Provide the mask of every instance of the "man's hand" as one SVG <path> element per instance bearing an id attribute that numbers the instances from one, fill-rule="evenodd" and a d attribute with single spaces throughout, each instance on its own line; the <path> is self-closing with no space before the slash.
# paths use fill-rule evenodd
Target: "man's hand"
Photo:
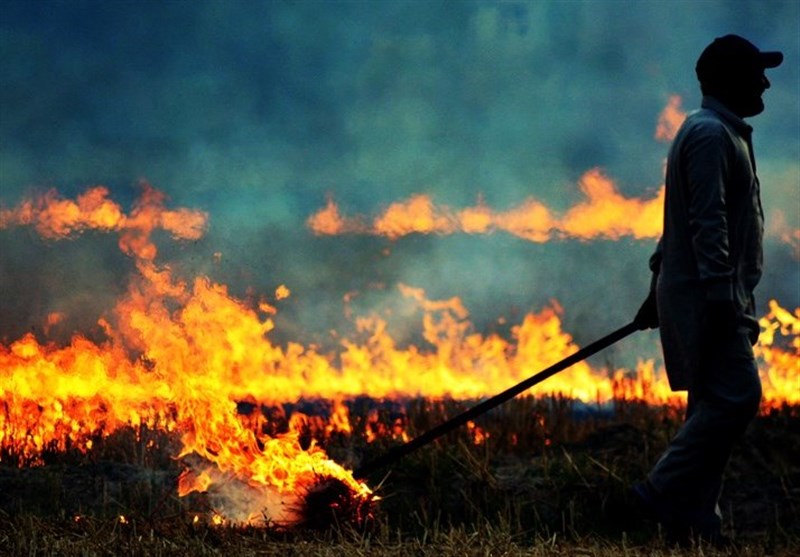
<path id="1" fill-rule="evenodd" d="M 656 328 L 659 326 L 659 322 L 655 291 L 651 290 L 648 296 L 638 311 L 634 319 L 634 323 L 642 330 Z"/>

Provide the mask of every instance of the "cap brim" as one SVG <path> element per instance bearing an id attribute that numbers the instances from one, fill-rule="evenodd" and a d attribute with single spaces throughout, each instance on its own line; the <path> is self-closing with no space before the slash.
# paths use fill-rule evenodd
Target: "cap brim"
<path id="1" fill-rule="evenodd" d="M 784 57 L 782 52 L 776 51 L 770 52 L 763 52 L 759 53 L 759 57 L 763 67 L 766 68 L 773 68 L 779 66 L 782 62 Z"/>

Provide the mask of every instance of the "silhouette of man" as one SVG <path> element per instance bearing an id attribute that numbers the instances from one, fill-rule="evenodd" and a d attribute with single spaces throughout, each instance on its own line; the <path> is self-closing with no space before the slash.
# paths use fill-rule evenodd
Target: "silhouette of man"
<path id="1" fill-rule="evenodd" d="M 764 69 L 778 67 L 784 58 L 781 52 L 763 52 L 741 36 L 729 35 L 715 39 L 697 59 L 696 72 L 703 96 L 701 109 L 688 116 L 670 147 L 667 166 L 663 234 L 649 263 L 653 274 L 650 293 L 635 318 L 642 329 L 659 327 L 666 370 L 672 390 L 689 390 L 686 417 L 682 427 L 643 482 L 633 485 L 632 492 L 645 511 L 664 525 L 669 540 L 682 543 L 696 537 L 723 544 L 718 502 L 723 473 L 734 445 L 759 409 L 761 386 L 752 348 L 759 335 L 753 292 L 762 274 L 763 215 L 750 127 L 743 119 L 763 112 L 762 94 L 770 85 Z"/>

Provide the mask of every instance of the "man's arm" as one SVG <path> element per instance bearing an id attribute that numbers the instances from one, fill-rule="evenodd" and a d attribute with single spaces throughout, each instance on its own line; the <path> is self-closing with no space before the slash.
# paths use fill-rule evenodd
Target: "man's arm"
<path id="1" fill-rule="evenodd" d="M 727 185 L 730 179 L 729 170 L 732 147 L 731 140 L 722 124 L 707 124 L 687 136 L 681 156 L 685 162 L 689 227 L 699 278 L 705 287 L 707 300 L 711 302 L 733 302 L 733 268 L 730 262 L 727 210 Z"/>
<path id="2" fill-rule="evenodd" d="M 729 168 L 734 149 L 731 139 L 721 123 L 703 126 L 687 137 L 682 154 L 686 162 L 687 194 L 690 234 L 699 277 L 704 286 L 707 303 L 704 313 L 704 328 L 707 334 L 717 336 L 735 328 L 738 321 L 738 313 L 734 304 L 733 280 L 734 270 L 730 260 L 727 203 L 727 187 L 730 181 Z"/>

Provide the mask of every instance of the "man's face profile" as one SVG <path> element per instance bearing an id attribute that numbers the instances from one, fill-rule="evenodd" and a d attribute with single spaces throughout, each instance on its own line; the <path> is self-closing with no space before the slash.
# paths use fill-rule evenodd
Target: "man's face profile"
<path id="1" fill-rule="evenodd" d="M 757 66 L 745 67 L 738 75 L 732 77 L 729 83 L 730 91 L 726 100 L 730 104 L 729 108 L 741 117 L 750 117 L 760 114 L 765 108 L 762 96 L 765 90 L 770 87 L 770 83 L 765 74 L 764 68 Z"/>

